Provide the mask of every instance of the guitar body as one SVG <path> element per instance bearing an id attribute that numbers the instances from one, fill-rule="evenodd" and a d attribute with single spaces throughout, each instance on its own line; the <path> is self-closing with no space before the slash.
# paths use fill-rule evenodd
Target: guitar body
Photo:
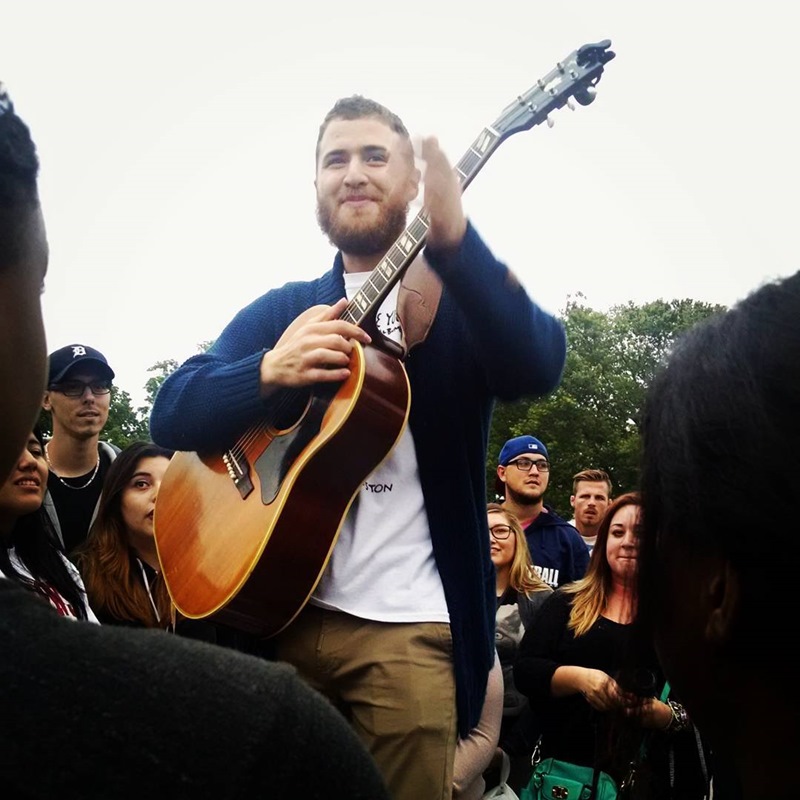
<path id="1" fill-rule="evenodd" d="M 243 490 L 232 477 L 229 456 L 177 451 L 170 463 L 159 490 L 154 523 L 157 549 L 167 587 L 178 611 L 189 619 L 211 616 L 236 628 L 269 638 L 287 626 L 307 603 L 327 564 L 347 512 L 364 480 L 392 450 L 407 423 L 411 391 L 402 362 L 378 348 L 354 346 L 350 376 L 333 395 L 313 395 L 299 420 L 286 429 L 267 428 L 242 438 L 236 464 L 245 464 L 248 489 Z"/>

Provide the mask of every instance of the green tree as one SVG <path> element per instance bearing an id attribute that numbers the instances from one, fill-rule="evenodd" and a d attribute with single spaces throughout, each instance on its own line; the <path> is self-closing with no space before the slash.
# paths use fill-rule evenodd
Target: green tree
<path id="1" fill-rule="evenodd" d="M 168 359 L 163 361 L 158 362 L 150 367 L 147 371 L 155 374 L 146 381 L 145 388 L 146 396 L 144 404 L 138 410 L 139 414 L 148 419 L 157 393 L 167 376 L 176 370 L 179 365 L 175 359 Z"/>
<path id="2" fill-rule="evenodd" d="M 115 386 L 112 389 L 112 395 L 108 420 L 101 434 L 101 438 L 123 449 L 135 441 L 150 441 L 148 419 L 133 409 L 131 394 Z"/>
<path id="3" fill-rule="evenodd" d="M 638 487 L 639 437 L 638 426 L 646 389 L 677 336 L 693 325 L 724 307 L 691 300 L 655 301 L 640 306 L 630 303 L 613 307 L 606 314 L 584 305 L 582 295 L 569 300 L 562 317 L 568 338 L 568 353 L 561 383 L 555 392 L 544 398 L 497 405 L 492 424 L 487 467 L 489 495 L 492 499 L 497 460 L 501 446 L 509 437 L 529 433 L 542 439 L 548 447 L 552 468 L 546 500 L 562 516 L 571 517 L 570 500 L 573 475 L 582 469 L 593 467 L 606 470 L 612 478 L 615 495 Z"/>

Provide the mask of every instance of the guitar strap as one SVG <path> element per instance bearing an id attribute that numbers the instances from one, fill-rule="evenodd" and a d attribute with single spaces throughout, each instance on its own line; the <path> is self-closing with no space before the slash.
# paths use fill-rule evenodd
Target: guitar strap
<path id="1" fill-rule="evenodd" d="M 398 296 L 397 312 L 402 328 L 404 348 L 406 355 L 411 348 L 425 340 L 436 316 L 442 292 L 442 282 L 420 254 L 407 269 L 401 281 Z"/>

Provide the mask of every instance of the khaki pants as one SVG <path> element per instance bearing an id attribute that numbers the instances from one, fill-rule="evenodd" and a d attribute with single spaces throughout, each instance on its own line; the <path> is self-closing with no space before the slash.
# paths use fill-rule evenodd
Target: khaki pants
<path id="1" fill-rule="evenodd" d="M 449 625 L 445 623 L 390 623 L 374 622 L 308 605 L 288 628 L 276 638 L 278 658 L 294 665 L 306 681 L 329 698 L 348 719 L 375 760 L 386 782 L 393 800 L 447 800 L 451 799 L 456 738 L 455 685 L 452 658 L 452 641 Z"/>

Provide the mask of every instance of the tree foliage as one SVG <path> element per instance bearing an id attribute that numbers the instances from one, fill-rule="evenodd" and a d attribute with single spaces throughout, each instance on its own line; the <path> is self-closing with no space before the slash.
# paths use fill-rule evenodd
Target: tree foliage
<path id="1" fill-rule="evenodd" d="M 639 423 L 646 389 L 677 336 L 709 315 L 722 311 L 724 307 L 691 300 L 654 301 L 639 306 L 631 302 L 613 307 L 606 313 L 586 306 L 582 294 L 570 299 L 561 315 L 568 338 L 568 354 L 560 386 L 547 397 L 496 404 L 490 433 L 487 464 L 488 497 L 493 500 L 497 458 L 506 439 L 529 432 L 545 442 L 553 465 L 545 501 L 566 518 L 572 516 L 569 502 L 573 475 L 584 468 L 604 468 L 612 478 L 615 495 L 638 487 Z M 156 395 L 165 378 L 179 366 L 175 359 L 166 359 L 151 366 L 144 405 L 134 411 L 128 393 L 116 387 L 112 391 L 112 408 L 103 437 L 122 447 L 138 438 L 148 438 L 148 419 Z M 206 352 L 213 342 L 199 343 L 198 352 Z"/>
<path id="2" fill-rule="evenodd" d="M 490 499 L 494 499 L 493 488 L 499 451 L 507 438 L 530 433 L 545 442 L 552 464 L 546 502 L 568 519 L 571 515 L 569 500 L 572 488 L 572 476 L 584 468 L 606 469 L 612 479 L 615 495 L 638 487 L 639 423 L 646 390 L 677 336 L 699 321 L 724 308 L 691 300 L 655 301 L 639 306 L 632 303 L 615 306 L 605 314 L 586 306 L 579 295 L 569 301 L 562 316 L 568 338 L 568 353 L 562 380 L 557 390 L 545 398 L 497 404 L 490 435 L 487 472 Z"/>

